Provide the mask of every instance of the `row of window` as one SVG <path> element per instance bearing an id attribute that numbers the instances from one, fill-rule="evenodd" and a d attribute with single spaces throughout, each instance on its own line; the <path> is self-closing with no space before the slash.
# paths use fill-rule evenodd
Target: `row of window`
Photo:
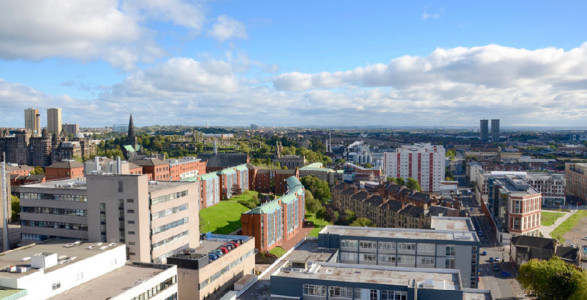
<path id="1" fill-rule="evenodd" d="M 183 205 L 178 206 L 168 209 L 154 213 L 152 213 L 151 218 L 151 220 L 155 220 L 175 213 L 183 211 L 187 209 L 187 204 L 183 204 Z"/>
<path id="2" fill-rule="evenodd" d="M 374 251 L 378 249 L 381 252 L 388 252 L 395 253 L 396 251 L 401 252 L 405 252 L 416 253 L 416 249 L 418 254 L 432 254 L 436 253 L 436 244 L 430 243 L 389 242 L 356 240 L 344 239 L 340 243 L 340 248 L 343 250 L 358 250 L 368 251 L 370 250 Z M 455 256 L 455 245 L 446 245 L 438 247 L 444 247 L 444 251 L 447 256 Z"/>
<path id="3" fill-rule="evenodd" d="M 199 288 L 200 290 L 204 289 L 207 285 L 213 282 L 219 278 L 224 274 L 230 270 L 234 268 L 240 264 L 244 261 L 249 257 L 254 254 L 254 249 L 252 249 L 244 255 L 239 257 L 223 268 L 208 278 L 207 278 L 199 283 Z"/>
<path id="4" fill-rule="evenodd" d="M 189 231 L 187 230 L 185 231 L 180 233 L 172 236 L 160 241 L 153 244 L 152 245 L 152 250 L 154 250 L 160 247 L 175 241 L 184 237 L 188 235 L 189 233 Z"/>
<path id="5" fill-rule="evenodd" d="M 83 209 L 64 209 L 58 208 L 36 207 L 28 207 L 25 206 L 21 207 L 21 212 L 24 213 L 30 213 L 49 214 L 69 216 L 83 216 L 83 217 L 87 216 L 87 210 Z"/>
<path id="6" fill-rule="evenodd" d="M 70 201 L 77 202 L 87 202 L 87 196 L 85 195 L 81 195 L 59 194 L 50 194 L 36 193 L 22 192 L 24 193 L 20 193 L 20 199 L 24 199 L 45 200 Z"/>
<path id="7" fill-rule="evenodd" d="M 359 299 L 363 298 L 361 295 L 368 292 L 368 299 L 377 300 L 407 300 L 407 291 L 389 290 L 365 289 L 347 287 L 333 286 L 328 287 L 324 285 L 304 284 L 303 287 L 303 294 L 309 296 L 326 297 L 328 292 L 328 297 L 332 298 Z"/>
<path id="8" fill-rule="evenodd" d="M 400 255 L 393 255 L 368 253 L 342 252 L 341 251 L 340 256 L 341 262 L 346 263 L 374 264 L 389 265 L 404 265 L 415 266 L 417 261 L 417 266 L 425 266 L 425 265 L 434 267 L 436 260 L 436 258 L 432 256 L 422 256 Z M 444 261 L 454 260 L 454 258 L 449 258 Z M 449 265 L 453 265 L 450 262 Z"/>
<path id="9" fill-rule="evenodd" d="M 188 190 L 183 190 L 185 191 L 177 192 L 161 196 L 156 197 L 151 199 L 151 205 L 155 205 L 156 204 L 166 202 L 175 199 L 179 198 L 184 197 L 188 194 Z"/>
<path id="10" fill-rule="evenodd" d="M 63 229 L 72 230 L 87 231 L 89 227 L 85 224 L 78 224 L 58 222 L 46 221 L 23 220 L 21 220 L 21 226 L 37 227 L 42 228 L 48 228 Z"/>
<path id="11" fill-rule="evenodd" d="M 130 299 L 134 300 L 144 300 L 149 299 L 154 297 L 163 291 L 177 283 L 177 276 L 175 275 L 158 284 L 151 288 L 146 291 L 143 292 L 139 295 Z M 177 295 L 175 294 L 167 298 L 165 299 L 177 299 Z"/>
<path id="12" fill-rule="evenodd" d="M 184 218 L 177 220 L 153 229 L 152 232 L 153 235 L 158 233 L 163 232 L 168 230 L 188 223 L 189 219 L 189 217 L 184 217 Z"/>

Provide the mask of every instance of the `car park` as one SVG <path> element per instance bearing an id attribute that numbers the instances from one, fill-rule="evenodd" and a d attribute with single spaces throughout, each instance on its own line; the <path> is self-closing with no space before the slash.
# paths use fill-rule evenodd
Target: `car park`
<path id="1" fill-rule="evenodd" d="M 495 263 L 492 267 L 492 270 L 495 271 L 499 271 L 499 266 L 496 264 Z"/>

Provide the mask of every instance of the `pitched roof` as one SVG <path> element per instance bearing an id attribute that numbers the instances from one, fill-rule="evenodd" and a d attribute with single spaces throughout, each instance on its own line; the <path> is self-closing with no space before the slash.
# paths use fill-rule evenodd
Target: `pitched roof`
<path id="1" fill-rule="evenodd" d="M 65 160 L 67 161 L 63 161 L 57 162 L 51 165 L 46 167 L 47 168 L 58 168 L 65 169 L 65 168 L 69 169 L 78 168 L 82 168 L 84 167 L 83 163 L 71 160 Z"/>
<path id="2" fill-rule="evenodd" d="M 382 205 L 384 200 L 382 196 L 378 195 L 373 195 L 364 202 L 370 205 L 377 206 Z"/>
<path id="3" fill-rule="evenodd" d="M 207 161 L 207 167 L 214 168 L 224 168 L 231 167 L 247 163 L 248 157 L 248 153 L 219 153 L 215 154 L 211 153 L 205 153 L 201 154 L 198 154 L 197 158 Z"/>
<path id="4" fill-rule="evenodd" d="M 399 212 L 400 214 L 407 215 L 414 217 L 420 217 L 422 216 L 424 212 L 424 208 L 416 206 L 409 205 L 407 206 Z"/>
<path id="5" fill-rule="evenodd" d="M 580 252 L 579 248 L 569 247 L 564 247 L 562 246 L 557 248 L 554 254 L 560 257 L 564 260 L 576 261 L 577 257 L 579 256 Z"/>
<path id="6" fill-rule="evenodd" d="M 554 251 L 556 244 L 556 240 L 554 239 L 529 236 L 521 235 L 512 237 L 511 242 L 516 246 L 528 246 L 538 248 L 548 249 Z"/>
<path id="7" fill-rule="evenodd" d="M 415 192 L 410 196 L 410 200 L 425 203 L 429 203 L 430 201 L 430 199 L 429 194 L 421 192 Z"/>
<path id="8" fill-rule="evenodd" d="M 390 200 L 388 201 L 381 207 L 387 210 L 397 212 L 401 210 L 403 205 L 403 203 L 399 201 L 394 200 Z"/>
<path id="9" fill-rule="evenodd" d="M 139 166 L 154 166 L 165 165 L 169 165 L 169 163 L 164 161 L 157 158 L 140 158 L 142 159 L 138 159 L 131 161 L 135 164 Z"/>
<path id="10" fill-rule="evenodd" d="M 356 200 L 361 201 L 365 200 L 369 196 L 367 192 L 363 190 L 360 191 L 350 198 Z"/>

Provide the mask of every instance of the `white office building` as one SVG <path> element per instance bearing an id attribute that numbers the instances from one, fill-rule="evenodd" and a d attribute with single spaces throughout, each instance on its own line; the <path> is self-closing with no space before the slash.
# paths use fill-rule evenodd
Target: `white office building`
<path id="1" fill-rule="evenodd" d="M 384 159 L 385 173 L 387 177 L 399 178 L 400 177 L 406 179 L 410 177 L 419 181 L 422 191 L 427 192 L 440 191 L 441 181 L 445 180 L 445 150 L 443 146 L 437 145 L 432 145 L 429 143 L 418 143 L 411 145 L 403 145 L 394 152 L 385 152 Z"/>

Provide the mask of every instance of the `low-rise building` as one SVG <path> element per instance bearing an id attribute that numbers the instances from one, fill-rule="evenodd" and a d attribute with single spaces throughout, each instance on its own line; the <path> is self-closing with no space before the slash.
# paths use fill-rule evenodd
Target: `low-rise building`
<path id="1" fill-rule="evenodd" d="M 184 178 L 195 177 L 206 173 L 206 162 L 196 158 L 197 157 L 185 157 L 180 159 L 172 159 L 168 160 L 169 164 L 169 178 L 173 181 L 179 181 Z"/>
<path id="2" fill-rule="evenodd" d="M 143 168 L 143 174 L 147 174 L 149 176 L 149 180 L 162 181 L 170 181 L 170 165 L 168 162 L 161 160 L 157 158 L 138 158 L 140 159 L 135 159 L 131 161 L 133 163 Z"/>
<path id="3" fill-rule="evenodd" d="M 202 240 L 199 247 L 178 253 L 167 260 L 169 264 L 177 265 L 178 269 L 179 295 L 179 299 L 196 300 L 211 299 L 218 299 L 238 281 L 246 275 L 250 274 L 254 274 L 255 264 L 255 245 L 254 238 L 245 236 L 237 236 L 208 234 L 205 240 Z M 224 247 L 228 251 L 219 256 L 217 250 Z"/>
<path id="4" fill-rule="evenodd" d="M 299 232 L 303 226 L 303 222 L 305 215 L 305 190 L 303 186 L 297 178 L 293 176 L 287 179 L 287 193 L 281 197 L 264 204 L 241 215 L 242 230 L 242 234 L 255 237 L 255 248 L 263 252 L 268 251 L 277 246 L 289 240 Z"/>
<path id="5" fill-rule="evenodd" d="M 276 159 L 274 160 L 278 162 L 279 162 L 281 167 L 285 167 L 288 169 L 294 169 L 303 167 L 307 162 L 307 161 L 304 156 L 294 155 L 283 155 Z"/>
<path id="6" fill-rule="evenodd" d="M 45 168 L 45 177 L 47 181 L 62 179 L 72 179 L 84 177 L 84 165 L 83 163 L 71 160 L 65 160 L 63 161 L 57 162 Z"/>
<path id="7" fill-rule="evenodd" d="M 300 175 L 298 176 L 302 177 L 309 176 L 313 176 L 323 181 L 326 181 L 332 187 L 336 182 L 336 171 L 329 168 L 324 168 L 323 163 L 314 163 L 304 166 L 299 169 Z"/>
<path id="8" fill-rule="evenodd" d="M 567 193 L 579 197 L 583 202 L 583 203 L 587 201 L 587 163 L 566 163 L 565 166 L 565 173 L 567 184 Z"/>
<path id="9" fill-rule="evenodd" d="M 126 264 L 126 252 L 124 244 L 110 243 L 83 243 L 79 241 L 52 240 L 39 244 L 33 244 L 5 252 L 0 257 L 0 263 L 4 268 L 0 274 L 0 286 L 4 295 L 10 294 L 6 299 L 81 299 L 90 297 L 97 299 L 137 299 L 149 295 L 150 299 L 177 299 L 177 277 L 176 267 L 171 265 L 131 264 Z"/>
<path id="10" fill-rule="evenodd" d="M 577 266 L 581 266 L 581 251 L 575 247 L 565 247 L 558 244 L 557 240 L 548 238 L 529 236 L 516 236 L 511 238 L 510 255 L 511 263 L 519 267 L 520 265 L 529 261 L 532 259 L 546 260 L 550 259 L 553 255 L 559 256 L 563 260 L 569 263 Z"/>
<path id="11" fill-rule="evenodd" d="M 475 232 L 470 230 L 474 228 L 467 218 L 456 218 L 444 220 L 440 217 L 436 217 L 442 220 L 436 221 L 438 229 L 371 228 L 363 227 L 334 226 L 330 225 L 321 230 L 319 234 L 319 246 L 323 248 L 338 249 L 338 261 L 342 263 L 366 265 L 374 265 L 421 268 L 458 269 L 463 279 L 463 286 L 476 289 L 478 282 L 477 273 L 479 269 L 479 248 L 481 244 Z M 455 229 L 447 230 L 447 222 L 454 224 L 460 224 Z"/>

